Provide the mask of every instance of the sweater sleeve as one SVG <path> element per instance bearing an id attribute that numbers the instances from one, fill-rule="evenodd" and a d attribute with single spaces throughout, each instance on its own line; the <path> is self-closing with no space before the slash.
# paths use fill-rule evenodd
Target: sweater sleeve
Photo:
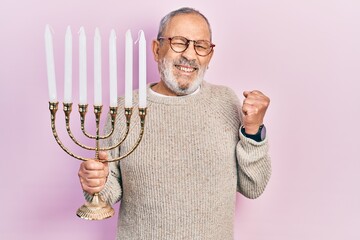
<path id="1" fill-rule="evenodd" d="M 236 94 L 230 89 L 226 89 L 228 90 L 227 94 L 228 98 L 232 105 L 231 109 L 236 112 L 236 114 L 233 126 L 239 135 L 239 140 L 236 146 L 237 170 L 238 179 L 237 184 L 237 191 L 246 197 L 253 199 L 259 197 L 263 193 L 271 175 L 271 163 L 270 161 L 268 140 L 267 136 L 262 142 L 257 142 L 243 135 L 240 130 L 243 120 L 240 101 Z"/>
<path id="2" fill-rule="evenodd" d="M 259 197 L 263 192 L 270 178 L 271 174 L 271 165 L 270 158 L 268 152 L 268 140 L 266 137 L 262 142 L 257 142 L 251 139 L 247 138 L 239 132 L 240 136 L 240 140 L 236 147 L 236 152 L 238 167 L 238 191 L 246 197 L 253 199 Z"/>
<path id="3" fill-rule="evenodd" d="M 119 162 L 109 162 L 109 174 L 104 188 L 99 194 L 104 201 L 108 202 L 108 204 L 112 205 L 116 203 L 121 200 L 122 194 L 122 189 L 120 165 Z M 109 138 L 101 141 L 101 146 L 106 147 L 113 146 L 119 140 L 112 136 Z M 114 158 L 119 156 L 119 147 L 114 149 L 107 152 L 109 159 Z M 108 118 L 105 127 L 104 132 L 107 133 L 111 131 L 111 123 L 110 118 Z M 91 201 L 93 196 L 84 191 L 85 198 L 87 201 Z M 113 135 L 118 131 L 118 124 L 117 124 Z M 116 122 L 122 121 L 117 118 Z"/>

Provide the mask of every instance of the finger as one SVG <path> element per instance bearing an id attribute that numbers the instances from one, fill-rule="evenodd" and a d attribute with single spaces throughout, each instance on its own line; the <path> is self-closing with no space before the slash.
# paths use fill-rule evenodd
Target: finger
<path id="1" fill-rule="evenodd" d="M 106 180 L 104 179 L 98 179 L 88 180 L 80 179 L 81 185 L 83 189 L 84 190 L 90 193 L 99 192 L 104 188 Z"/>
<path id="2" fill-rule="evenodd" d="M 244 97 L 247 97 L 250 93 L 250 91 L 244 91 L 243 93 Z"/>
<path id="3" fill-rule="evenodd" d="M 259 95 L 251 94 L 245 99 L 244 100 L 244 104 L 246 104 L 261 107 L 267 107 L 269 105 L 270 101 L 270 99 L 263 95 Z"/>
<path id="4" fill-rule="evenodd" d="M 85 179 L 83 182 L 83 184 L 87 186 L 88 187 L 94 188 L 95 187 L 100 187 L 104 185 L 105 185 L 105 183 L 106 179 L 102 178 L 100 179 Z"/>
<path id="5" fill-rule="evenodd" d="M 247 117 L 255 116 L 259 113 L 255 110 L 249 110 L 244 112 L 244 116 Z"/>
<path id="6" fill-rule="evenodd" d="M 96 171 L 89 171 L 85 172 L 80 176 L 83 177 L 85 179 L 105 179 L 108 175 L 108 171 L 106 170 L 100 170 Z"/>
<path id="7" fill-rule="evenodd" d="M 247 110 L 246 112 L 246 116 L 258 115 L 256 114 L 258 114 L 258 110 L 255 108 L 256 109 Z"/>
<path id="8" fill-rule="evenodd" d="M 107 152 L 103 151 L 99 151 L 99 160 L 107 160 Z"/>
<path id="9" fill-rule="evenodd" d="M 245 105 L 245 103 L 242 108 L 242 111 L 244 115 L 248 115 L 249 110 L 250 112 L 250 107 Z"/>
<path id="10" fill-rule="evenodd" d="M 247 104 L 243 105 L 243 106 L 242 110 L 245 115 L 250 115 L 257 114 L 259 111 L 260 110 L 256 107 L 252 105 Z"/>
<path id="11" fill-rule="evenodd" d="M 103 165 L 104 164 L 105 167 L 108 167 L 108 161 L 107 163 L 108 159 L 108 155 L 107 152 L 103 151 L 100 151 L 99 154 L 99 163 L 100 161 Z"/>
<path id="12" fill-rule="evenodd" d="M 89 160 L 85 162 L 84 162 L 83 166 L 85 170 L 90 171 L 100 170 L 104 170 L 105 168 L 105 164 L 101 162 L 94 160 Z"/>
<path id="13" fill-rule="evenodd" d="M 247 97 L 249 98 L 247 98 L 243 101 L 243 105 L 255 105 L 257 102 L 257 100 L 253 98 Z"/>
<path id="14" fill-rule="evenodd" d="M 255 99 L 259 101 L 259 103 L 264 104 L 262 105 L 268 106 L 270 102 L 270 98 L 265 95 L 260 91 L 259 90 L 255 90 L 251 92 L 246 99 Z"/>
<path id="15" fill-rule="evenodd" d="M 257 90 L 254 90 L 250 92 L 256 95 L 264 95 L 261 91 Z"/>
<path id="16" fill-rule="evenodd" d="M 250 92 L 245 99 L 245 100 L 250 99 L 256 100 L 260 100 L 265 98 L 265 95 L 263 95 L 259 93 Z"/>
<path id="17" fill-rule="evenodd" d="M 250 109 L 251 105 L 248 104 L 244 102 L 242 106 L 242 109 L 241 109 L 243 113 L 243 114 L 247 115 L 247 113 Z"/>

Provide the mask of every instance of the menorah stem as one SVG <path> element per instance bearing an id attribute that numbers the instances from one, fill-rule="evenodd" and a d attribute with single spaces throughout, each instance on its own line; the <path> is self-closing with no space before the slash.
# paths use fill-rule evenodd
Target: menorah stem
<path id="1" fill-rule="evenodd" d="M 95 193 L 91 202 L 86 202 L 83 206 L 78 209 L 77 214 L 79 217 L 90 220 L 99 220 L 107 218 L 113 216 L 114 212 L 113 208 L 104 201 L 100 197 L 99 193 Z M 98 161 L 99 159 L 100 141 L 100 121 L 102 109 L 102 105 L 94 105 L 94 110 L 96 121 L 96 144 L 95 157 Z"/>
<path id="2" fill-rule="evenodd" d="M 84 135 L 89 138 L 92 139 L 96 139 L 97 137 L 100 139 L 106 139 L 110 137 L 113 134 L 114 130 L 115 123 L 117 112 L 118 107 L 110 107 L 111 125 L 112 126 L 111 131 L 106 134 L 107 135 L 100 136 L 92 135 L 86 132 L 85 127 L 85 118 L 87 111 L 87 104 L 79 104 L 79 109 L 81 124 L 81 129 Z M 91 150 L 93 150 L 92 148 Z"/>
<path id="3" fill-rule="evenodd" d="M 100 121 L 102 109 L 102 105 L 94 105 L 94 110 L 96 121 L 96 145 L 95 158 L 99 160 L 99 156 L 100 142 Z"/>

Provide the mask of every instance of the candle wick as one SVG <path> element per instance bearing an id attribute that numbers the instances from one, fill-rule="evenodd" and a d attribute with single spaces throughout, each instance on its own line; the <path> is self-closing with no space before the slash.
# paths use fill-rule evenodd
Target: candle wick
<path id="1" fill-rule="evenodd" d="M 140 41 L 141 31 L 143 30 L 139 30 L 138 35 L 138 37 L 137 40 L 133 43 L 136 44 Z"/>
<path id="2" fill-rule="evenodd" d="M 78 32 L 79 36 L 82 32 L 85 33 L 85 30 L 83 26 L 81 26 Z"/>
<path id="3" fill-rule="evenodd" d="M 50 31 L 54 36 L 55 32 L 51 25 L 47 24 L 46 25 Z"/>

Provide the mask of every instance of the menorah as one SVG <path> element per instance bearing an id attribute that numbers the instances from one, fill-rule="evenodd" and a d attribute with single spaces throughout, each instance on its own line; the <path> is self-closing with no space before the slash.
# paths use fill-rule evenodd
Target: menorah
<path id="1" fill-rule="evenodd" d="M 54 63 L 52 37 L 52 32 L 47 24 L 45 32 L 45 40 L 50 101 L 49 102 L 49 107 L 51 115 L 51 126 L 53 135 L 56 141 L 65 152 L 74 158 L 82 161 L 95 160 L 103 162 L 113 162 L 122 160 L 131 154 L 139 145 L 142 139 L 144 133 L 146 110 L 146 55 L 145 38 L 143 32 L 140 32 L 139 43 L 139 104 L 140 132 L 137 141 L 129 151 L 123 155 L 105 160 L 99 160 L 99 151 L 108 151 L 120 147 L 127 137 L 130 130 L 131 117 L 133 112 L 132 99 L 132 40 L 130 30 L 126 34 L 125 85 L 125 102 L 124 111 L 126 123 L 125 131 L 119 141 L 111 146 L 100 147 L 100 141 L 111 137 L 115 131 L 115 125 L 118 112 L 116 86 L 117 79 L 116 64 L 116 54 L 115 33 L 112 29 L 109 42 L 110 90 L 110 103 L 109 112 L 111 124 L 111 130 L 107 133 L 103 135 L 100 134 L 100 121 L 102 112 L 101 91 L 101 68 L 100 35 L 97 28 L 95 32 L 94 43 L 94 79 L 95 77 L 94 96 L 95 134 L 93 135 L 88 132 L 85 127 L 85 120 L 89 106 L 86 102 L 86 53 L 85 33 L 82 27 L 80 31 L 79 52 L 79 58 L 80 98 L 78 106 L 78 111 L 80 115 L 80 122 L 81 130 L 84 136 L 95 141 L 95 147 L 85 145 L 79 142 L 72 132 L 70 125 L 70 116 L 72 111 L 71 92 L 71 74 L 72 64 L 71 59 L 72 51 L 71 34 L 69 26 L 65 38 L 65 83 L 63 109 L 65 116 L 65 123 L 67 133 L 74 143 L 84 149 L 88 150 L 95 151 L 95 158 L 90 158 L 82 157 L 72 152 L 63 144 L 58 135 L 56 128 L 56 115 L 59 103 L 56 96 L 55 68 Z M 91 220 L 101 220 L 113 216 L 114 212 L 113 208 L 104 201 L 98 193 L 95 193 L 91 202 L 87 202 L 77 210 L 77 216 L 84 219 Z"/>

